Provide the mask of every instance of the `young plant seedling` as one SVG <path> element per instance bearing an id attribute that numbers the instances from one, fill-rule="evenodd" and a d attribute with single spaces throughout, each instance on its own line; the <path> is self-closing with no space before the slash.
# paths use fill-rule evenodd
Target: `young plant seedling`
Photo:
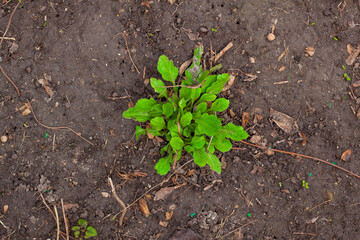
<path id="1" fill-rule="evenodd" d="M 78 225 L 73 227 L 72 226 L 72 231 L 74 231 L 74 234 L 75 238 L 81 240 L 86 239 L 97 236 L 97 232 L 95 228 L 91 226 L 88 226 L 88 222 L 84 219 L 79 219 L 78 221 Z"/>
<path id="2" fill-rule="evenodd" d="M 196 164 L 203 168 L 207 163 L 213 171 L 221 173 L 221 163 L 214 153 L 216 149 L 222 152 L 227 152 L 232 148 L 232 144 L 230 140 L 239 141 L 247 138 L 249 136 L 242 127 L 229 123 L 225 125 L 222 123 L 222 119 L 217 116 L 218 112 L 225 111 L 229 105 L 229 100 L 217 97 L 230 77 L 227 73 L 216 75 L 211 73 L 221 68 L 220 64 L 208 70 L 204 71 L 201 65 L 201 57 L 203 53 L 203 47 L 201 46 L 195 49 L 192 64 L 185 72 L 185 77 L 180 79 L 180 85 L 176 85 L 178 74 L 178 68 L 164 55 L 160 56 L 157 68 L 164 80 L 171 83 L 171 86 L 166 86 L 163 80 L 154 78 L 150 78 L 151 85 L 158 94 L 157 98 L 141 99 L 132 107 L 123 113 L 123 117 L 129 119 L 133 119 L 140 122 L 149 122 L 144 129 L 138 125 L 136 128 L 136 139 L 138 140 L 141 135 L 164 136 L 168 143 L 162 148 L 160 152 L 163 157 L 159 159 L 155 167 L 156 171 L 161 175 L 167 174 L 170 169 L 170 164 L 175 164 L 185 152 L 191 154 Z"/>

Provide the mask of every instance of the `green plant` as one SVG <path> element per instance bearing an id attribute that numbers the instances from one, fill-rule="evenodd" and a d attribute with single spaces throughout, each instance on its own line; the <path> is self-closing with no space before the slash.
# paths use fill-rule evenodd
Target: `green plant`
<path id="1" fill-rule="evenodd" d="M 74 234 L 75 238 L 80 240 L 84 239 L 88 239 L 88 238 L 97 236 L 97 232 L 95 228 L 91 226 L 88 226 L 88 222 L 84 219 L 79 219 L 78 221 L 78 225 L 73 227 L 72 226 L 72 231 L 74 231 Z"/>
<path id="2" fill-rule="evenodd" d="M 230 140 L 239 141 L 247 138 L 248 135 L 241 126 L 237 126 L 232 123 L 225 125 L 222 124 L 222 119 L 217 116 L 217 112 L 225 111 L 229 105 L 229 100 L 222 98 L 217 98 L 230 76 L 226 73 L 218 75 L 211 74 L 222 67 L 218 65 L 205 72 L 201 65 L 201 57 L 203 53 L 203 47 L 201 46 L 195 49 L 192 64 L 185 72 L 185 77 L 181 80 L 181 85 L 176 85 L 176 81 L 179 72 L 172 62 L 165 55 L 160 56 L 157 68 L 164 80 L 170 82 L 173 86 L 166 86 L 162 80 L 154 78 L 149 79 L 151 84 L 157 94 L 158 101 L 152 98 L 146 99 L 140 99 L 135 106 L 130 108 L 123 113 L 123 117 L 129 119 L 133 119 L 140 122 L 150 122 L 145 129 L 139 126 L 136 127 L 136 138 L 138 141 L 139 136 L 146 134 L 154 136 L 164 136 L 169 143 L 160 150 L 162 156 L 154 167 L 160 175 L 166 175 L 170 169 L 170 164 L 173 164 L 180 159 L 184 151 L 191 154 L 196 164 L 202 167 L 208 164 L 212 170 L 221 173 L 221 163 L 214 153 L 216 149 L 222 152 L 227 152 L 232 148 L 232 144 Z"/>

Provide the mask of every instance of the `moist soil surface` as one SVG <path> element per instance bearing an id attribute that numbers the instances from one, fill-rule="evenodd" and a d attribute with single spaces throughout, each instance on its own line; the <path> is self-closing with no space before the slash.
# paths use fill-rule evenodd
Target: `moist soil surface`
<path id="1" fill-rule="evenodd" d="M 346 60 L 351 52 L 348 43 L 356 49 L 359 43 L 359 7 L 357 1 L 309 0 L 277 1 L 273 0 L 237 1 L 214 0 L 184 1 L 104 1 L 77 0 L 71 1 L 36 1 L 24 0 L 17 7 L 6 35 L 16 40 L 3 39 L 0 49 L 0 66 L 19 89 L 20 97 L 4 75 L 0 73 L 0 134 L 8 139 L 0 145 L 1 226 L 0 231 L 1 239 L 57 239 L 56 219 L 45 205 L 55 214 L 55 206 L 59 215 L 60 239 L 67 239 L 61 201 L 71 228 L 80 219 L 84 219 L 98 231 L 98 236 L 91 239 L 170 239 L 173 234 L 182 229 L 192 229 L 205 239 L 358 239 L 360 226 L 360 180 L 332 166 L 302 157 L 267 151 L 235 141 L 232 146 L 240 148 L 226 153 L 215 152 L 224 164 L 220 175 L 205 167 L 201 169 L 190 161 L 192 157 L 185 155 L 177 164 L 177 172 L 171 171 L 166 177 L 173 176 L 166 182 L 154 169 L 162 143 L 143 136 L 137 142 L 134 135 L 137 122 L 123 118 L 121 114 L 140 99 L 157 96 L 146 79 L 161 76 L 157 71 L 157 59 L 165 53 L 177 67 L 190 58 L 198 44 L 203 44 L 205 50 L 204 61 L 208 67 L 211 53 L 219 53 L 229 42 L 234 46 L 217 61 L 224 67 L 218 72 L 237 75 L 231 88 L 219 95 L 230 100 L 229 109 L 221 115 L 227 122 L 245 126 L 252 142 L 272 148 L 314 156 L 360 174 L 360 132 L 358 114 L 360 91 L 351 85 L 359 79 L 359 58 L 347 66 Z M 290 134 L 281 129 L 270 117 L 270 108 L 295 118 L 299 130 Z M 0 35 L 3 36 L 12 13 L 18 2 L 4 0 L 0 9 Z M 119 226 L 121 206 L 112 195 L 108 177 L 113 180 L 118 197 L 128 206 L 123 225 Z M 162 200 L 154 201 L 154 194 L 162 188 L 182 185 Z M 150 213 L 150 217 L 144 217 L 136 200 L 140 197 L 146 200 Z M 341 161 L 342 152 L 352 150 L 350 158 Z M 268 41 L 266 37 L 272 31 L 276 40 Z M 65 128 L 50 128 L 68 126 L 78 133 L 81 137 Z M 314 47 L 314 53 L 303 51 L 309 47 Z M 249 113 L 250 120 L 242 119 L 243 114 Z"/>

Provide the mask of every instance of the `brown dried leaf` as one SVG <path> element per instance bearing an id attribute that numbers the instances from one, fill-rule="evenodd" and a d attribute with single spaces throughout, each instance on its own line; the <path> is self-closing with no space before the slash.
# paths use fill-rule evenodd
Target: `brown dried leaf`
<path id="1" fill-rule="evenodd" d="M 3 214 L 4 216 L 7 212 L 9 207 L 8 205 L 4 205 L 3 210 Z"/>
<path id="2" fill-rule="evenodd" d="M 266 153 L 269 157 L 270 156 L 274 155 L 274 151 L 270 149 L 268 149 L 265 151 L 265 155 Z"/>
<path id="3" fill-rule="evenodd" d="M 237 75 L 233 74 L 230 74 L 229 80 L 227 82 L 222 91 L 223 91 L 223 92 L 228 90 L 232 87 L 234 83 L 236 78 L 234 77 Z"/>
<path id="4" fill-rule="evenodd" d="M 348 45 L 347 43 L 347 51 L 349 55 L 353 53 L 351 52 L 353 52 L 355 48 L 349 43 Z"/>
<path id="5" fill-rule="evenodd" d="M 155 136 L 155 140 L 160 143 L 163 143 L 165 141 L 163 139 L 157 136 Z"/>
<path id="6" fill-rule="evenodd" d="M 349 149 L 345 151 L 344 151 L 341 157 L 341 160 L 346 161 L 348 161 L 349 160 L 352 153 L 352 151 L 353 150 Z"/>
<path id="7" fill-rule="evenodd" d="M 305 146 L 307 142 L 306 135 L 303 133 L 301 132 L 299 133 L 302 139 L 302 145 Z"/>
<path id="8" fill-rule="evenodd" d="M 360 87 L 360 80 L 355 82 L 351 85 L 355 88 L 358 87 Z"/>
<path id="9" fill-rule="evenodd" d="M 177 188 L 175 187 L 163 187 L 165 188 L 162 188 L 158 191 L 155 193 L 154 201 L 163 200 Z"/>
<path id="10" fill-rule="evenodd" d="M 172 211 L 168 212 L 165 213 L 166 219 L 165 220 L 167 221 L 171 220 L 172 217 L 174 212 Z"/>
<path id="11" fill-rule="evenodd" d="M 249 141 L 252 143 L 257 144 L 259 144 L 261 141 L 261 136 L 257 135 L 253 135 L 250 139 Z"/>
<path id="12" fill-rule="evenodd" d="M 168 226 L 168 222 L 164 221 L 160 221 L 159 224 L 161 226 L 166 228 Z"/>
<path id="13" fill-rule="evenodd" d="M 358 45 L 358 48 L 353 51 L 348 57 L 345 61 L 347 65 L 352 65 L 358 56 L 359 56 L 360 52 L 360 48 Z"/>
<path id="14" fill-rule="evenodd" d="M 193 169 L 189 171 L 186 175 L 187 176 L 191 176 L 195 173 L 195 169 Z"/>
<path id="15" fill-rule="evenodd" d="M 230 108 L 229 110 L 230 115 L 233 119 L 236 115 Z"/>
<path id="16" fill-rule="evenodd" d="M 243 112 L 242 117 L 242 127 L 245 128 L 248 123 L 248 122 L 250 118 L 250 114 L 247 112 Z"/>
<path id="17" fill-rule="evenodd" d="M 141 212 L 143 213 L 145 217 L 149 217 L 150 215 L 150 214 L 145 198 L 144 200 L 143 198 L 139 200 L 139 204 Z"/>
<path id="18" fill-rule="evenodd" d="M 171 4 L 174 4 L 176 0 L 169 0 L 167 1 Z"/>
<path id="19" fill-rule="evenodd" d="M 72 204 L 74 203 L 64 203 L 64 211 L 66 211 L 72 208 L 79 208 L 79 205 L 76 203 Z"/>
<path id="20" fill-rule="evenodd" d="M 32 111 L 28 108 L 27 108 L 22 112 L 22 116 L 26 116 L 30 114 L 31 112 Z"/>
<path id="21" fill-rule="evenodd" d="M 251 172 L 249 173 L 253 175 L 257 174 L 261 174 L 265 171 L 264 170 L 261 166 L 256 166 L 258 165 L 254 166 Z"/>
<path id="22" fill-rule="evenodd" d="M 190 59 L 186 61 L 180 66 L 179 70 L 179 74 L 177 75 L 182 76 L 185 71 L 190 65 L 192 63 L 192 59 Z"/>
<path id="23" fill-rule="evenodd" d="M 152 1 L 148 1 L 146 0 L 142 2 L 141 5 L 144 5 L 150 9 L 150 4 L 154 2 Z"/>
<path id="24" fill-rule="evenodd" d="M 281 189 L 281 192 L 283 192 L 287 194 L 290 194 L 290 191 L 287 189 Z"/>
<path id="25" fill-rule="evenodd" d="M 284 56 L 288 53 L 289 49 L 289 47 L 285 48 L 285 49 L 282 53 L 278 58 L 278 62 L 280 62 Z"/>
<path id="26" fill-rule="evenodd" d="M 270 108 L 270 116 L 271 118 L 284 132 L 289 134 L 298 131 L 298 127 L 296 119 L 288 115 L 277 111 Z"/>
<path id="27" fill-rule="evenodd" d="M 150 79 L 145 79 L 144 81 L 144 85 L 147 86 L 149 85 L 150 81 Z"/>
<path id="28" fill-rule="evenodd" d="M 307 49 L 306 47 L 304 51 L 310 56 L 313 56 L 315 53 L 315 48 L 313 47 L 307 47 Z"/>
<path id="29" fill-rule="evenodd" d="M 227 165 L 225 160 L 225 156 L 222 156 L 221 159 L 221 169 L 226 169 L 226 167 Z"/>
<path id="30" fill-rule="evenodd" d="M 49 96 L 49 98 L 52 98 L 54 94 L 54 93 L 51 89 L 50 87 L 45 85 L 44 88 Z"/>
<path id="31" fill-rule="evenodd" d="M 285 66 L 281 66 L 283 67 L 280 67 L 278 71 L 280 72 L 284 71 L 286 67 Z"/>

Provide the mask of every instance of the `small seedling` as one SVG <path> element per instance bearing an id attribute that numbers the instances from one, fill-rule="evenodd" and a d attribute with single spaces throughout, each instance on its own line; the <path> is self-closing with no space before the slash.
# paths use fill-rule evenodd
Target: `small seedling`
<path id="1" fill-rule="evenodd" d="M 302 180 L 302 186 L 306 188 L 306 189 L 310 189 L 309 188 L 308 182 L 307 182 L 304 180 Z"/>
<path id="2" fill-rule="evenodd" d="M 170 82 L 172 86 L 166 86 L 162 80 L 154 78 L 150 78 L 151 85 L 158 94 L 158 101 L 152 98 L 148 99 L 140 99 L 135 106 L 130 108 L 122 114 L 124 118 L 133 119 L 140 122 L 148 122 L 145 129 L 139 126 L 136 127 L 136 139 L 138 140 L 141 135 L 156 136 L 165 136 L 168 143 L 162 148 L 160 152 L 162 156 L 156 165 L 155 168 L 160 175 L 164 175 L 168 173 L 170 169 L 170 164 L 175 164 L 185 152 L 191 154 L 196 164 L 203 168 L 207 163 L 211 169 L 219 173 L 221 172 L 221 164 L 218 158 L 214 153 L 216 149 L 222 152 L 227 152 L 232 148 L 232 144 L 230 140 L 239 141 L 247 138 L 249 136 L 241 126 L 237 126 L 232 123 L 222 124 L 223 119 L 218 117 L 216 113 L 224 111 L 229 107 L 229 100 L 222 98 L 217 98 L 217 96 L 223 89 L 230 76 L 226 73 L 217 75 L 212 75 L 213 72 L 221 68 L 221 65 L 215 66 L 209 70 L 204 71 L 201 65 L 201 57 L 203 53 L 203 47 L 201 46 L 195 49 L 192 65 L 185 72 L 185 77 L 180 80 L 181 85 L 176 85 L 178 74 L 178 68 L 165 56 L 160 56 L 157 68 L 164 80 Z"/>
<path id="3" fill-rule="evenodd" d="M 79 219 L 78 221 L 78 225 L 73 227 L 72 226 L 72 231 L 74 231 L 74 234 L 75 238 L 81 240 L 86 239 L 97 236 L 97 232 L 95 228 L 91 226 L 88 226 L 88 222 L 84 219 Z"/>
<path id="4" fill-rule="evenodd" d="M 347 81 L 351 81 L 351 80 L 350 76 L 346 73 L 344 73 L 344 77 Z"/>

